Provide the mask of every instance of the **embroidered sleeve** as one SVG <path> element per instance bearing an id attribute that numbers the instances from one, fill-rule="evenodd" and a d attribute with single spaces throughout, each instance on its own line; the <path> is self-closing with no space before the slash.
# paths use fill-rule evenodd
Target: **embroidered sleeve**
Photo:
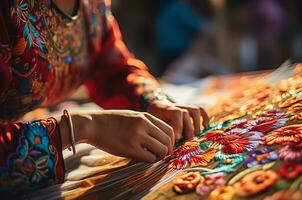
<path id="1" fill-rule="evenodd" d="M 49 119 L 23 123 L 5 124 L 0 125 L 0 194 L 13 194 L 15 193 L 34 190 L 60 182 L 63 182 L 64 178 L 64 164 L 62 154 L 62 150 L 61 139 L 57 122 L 51 118 Z"/>
<path id="2" fill-rule="evenodd" d="M 89 92 L 92 99 L 93 100 L 104 108 L 113 108 L 141 110 L 145 110 L 149 102 L 158 99 L 162 99 L 169 100 L 167 96 L 161 91 L 160 86 L 156 79 L 148 72 L 148 69 L 144 63 L 136 58 L 129 52 L 122 39 L 121 33 L 118 24 L 110 12 L 110 5 L 106 5 L 102 7 L 105 13 L 104 16 L 106 26 L 103 27 L 104 32 L 101 50 L 97 57 L 97 61 L 93 72 L 86 83 Z"/>
<path id="3" fill-rule="evenodd" d="M 2 96 L 5 91 L 9 85 L 10 82 L 12 78 L 12 75 L 10 67 L 11 59 L 11 48 L 8 30 L 7 29 L 7 20 L 2 11 L 2 9 L 7 8 L 7 3 L 8 2 L 4 1 L 2 6 L 0 9 L 0 101 L 2 98 Z"/>

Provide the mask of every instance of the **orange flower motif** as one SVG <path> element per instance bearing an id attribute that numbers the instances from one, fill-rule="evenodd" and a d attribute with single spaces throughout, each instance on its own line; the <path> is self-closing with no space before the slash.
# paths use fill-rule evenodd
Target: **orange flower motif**
<path id="1" fill-rule="evenodd" d="M 223 187 L 219 187 L 215 189 L 215 190 L 210 193 L 209 198 L 211 200 L 232 200 L 235 194 L 235 192 L 232 186 L 221 186 Z"/>
<path id="2" fill-rule="evenodd" d="M 302 141 L 302 125 L 300 124 L 294 124 L 296 125 L 292 125 L 284 127 L 283 127 L 274 131 L 270 134 L 263 137 L 264 144 L 268 145 L 272 145 L 281 144 L 288 142 L 295 143 L 301 143 Z"/>
<path id="3" fill-rule="evenodd" d="M 271 170 L 258 170 L 260 171 L 255 171 L 247 175 L 238 182 L 234 184 L 234 189 L 237 195 L 242 197 L 246 197 L 254 195 L 269 188 L 269 187 L 273 185 L 278 181 L 278 177 L 277 173 Z"/>
<path id="4" fill-rule="evenodd" d="M 299 114 L 294 115 L 291 117 L 290 118 L 291 121 L 302 120 L 302 113 L 297 113 Z"/>
<path id="5" fill-rule="evenodd" d="M 200 174 L 199 172 L 189 172 L 177 178 L 173 181 L 173 187 L 174 191 L 181 194 L 190 192 L 194 190 L 199 183 L 204 181 L 204 179 Z"/>
<path id="6" fill-rule="evenodd" d="M 278 106 L 281 108 L 286 108 L 291 106 L 297 103 L 302 101 L 302 99 L 300 98 L 293 97 L 288 99 L 287 99 L 279 103 Z"/>
<path id="7" fill-rule="evenodd" d="M 287 109 L 287 113 L 289 114 L 293 112 L 297 112 L 302 110 L 302 103 L 299 103 L 295 104 L 291 106 Z"/>

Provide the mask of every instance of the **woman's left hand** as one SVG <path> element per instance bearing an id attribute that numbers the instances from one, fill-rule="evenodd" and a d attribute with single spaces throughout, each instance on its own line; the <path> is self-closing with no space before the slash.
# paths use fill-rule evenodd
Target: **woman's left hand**
<path id="1" fill-rule="evenodd" d="M 196 106 L 181 105 L 173 103 L 167 101 L 163 101 L 157 100 L 159 101 L 153 101 L 148 107 L 147 112 L 164 121 L 169 124 L 173 128 L 176 140 L 179 140 L 183 135 L 187 139 L 191 138 L 199 134 L 201 129 L 201 122 L 202 120 L 203 127 L 207 127 L 209 122 L 209 118 L 207 114 L 203 108 Z"/>

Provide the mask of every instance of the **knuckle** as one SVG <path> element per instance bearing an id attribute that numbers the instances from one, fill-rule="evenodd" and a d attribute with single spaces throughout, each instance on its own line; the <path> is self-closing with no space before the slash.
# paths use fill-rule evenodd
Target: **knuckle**
<path id="1" fill-rule="evenodd" d="M 194 106 L 193 108 L 192 106 L 192 111 L 195 112 L 199 113 L 200 111 L 200 109 L 198 107 Z"/>
<path id="2" fill-rule="evenodd" d="M 142 115 L 146 117 L 146 116 L 150 116 L 151 115 L 147 112 L 142 112 Z"/>
<path id="3" fill-rule="evenodd" d="M 173 109 L 172 115 L 173 113 L 172 117 L 173 115 L 174 119 L 177 119 L 181 117 L 182 115 L 182 111 L 179 109 L 175 109 L 174 111 Z"/>
<path id="4" fill-rule="evenodd" d="M 168 152 L 168 149 L 165 145 L 162 149 L 162 150 L 159 156 L 162 158 L 166 156 Z"/>
<path id="5" fill-rule="evenodd" d="M 182 110 L 182 111 L 184 115 L 189 115 L 189 111 L 185 109 Z"/>
<path id="6" fill-rule="evenodd" d="M 172 110 L 173 113 L 177 115 L 181 115 L 182 113 L 182 109 L 178 108 L 176 108 Z"/>
<path id="7" fill-rule="evenodd" d="M 199 111 L 206 114 L 206 110 L 202 107 L 199 107 Z"/>
<path id="8" fill-rule="evenodd" d="M 138 131 L 134 131 L 130 134 L 132 134 L 131 142 L 137 143 L 135 142 L 138 141 L 140 138 L 140 132 Z"/>
<path id="9" fill-rule="evenodd" d="M 134 138 L 130 139 L 129 144 L 131 147 L 135 147 L 136 145 L 136 143 L 137 141 L 135 136 Z"/>
<path id="10" fill-rule="evenodd" d="M 139 123 L 144 123 L 146 119 L 146 117 L 142 114 L 143 115 L 138 115 L 135 120 Z"/>

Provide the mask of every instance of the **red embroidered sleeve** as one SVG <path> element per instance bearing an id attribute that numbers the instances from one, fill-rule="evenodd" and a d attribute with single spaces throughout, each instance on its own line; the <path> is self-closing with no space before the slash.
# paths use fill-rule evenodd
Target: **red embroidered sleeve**
<path id="1" fill-rule="evenodd" d="M 9 123 L 6 118 L 2 118 L 5 114 L 1 108 L 0 111 L 0 193 L 4 199 L 6 194 L 14 195 L 20 192 L 33 190 L 64 181 L 64 164 L 62 154 L 62 148 L 61 139 L 57 122 L 53 119 L 42 120 L 22 123 Z M 11 52 L 10 37 L 8 33 L 8 21 L 1 9 L 8 8 L 7 1 L 3 1 L 4 6 L 0 8 L 0 102 L 4 100 L 7 90 L 10 85 L 12 80 L 11 61 Z M 8 106 L 12 105 L 4 105 Z"/>
<path id="2" fill-rule="evenodd" d="M 132 109 L 137 110 L 144 110 L 149 102 L 156 99 L 167 99 L 166 95 L 163 94 L 157 81 L 148 71 L 148 69 L 144 63 L 136 58 L 129 52 L 122 39 L 118 24 L 110 12 L 110 6 L 106 6 L 106 20 L 107 28 L 104 35 L 100 53 L 97 59 L 96 65 L 86 84 L 92 100 L 104 108 Z"/>
<path id="3" fill-rule="evenodd" d="M 12 194 L 20 192 L 35 190 L 47 186 L 60 182 L 63 182 L 64 178 L 64 163 L 62 155 L 62 148 L 61 139 L 57 122 L 52 118 L 49 119 L 23 123 L 5 124 L 0 125 L 0 193 L 8 194 Z"/>
<path id="4" fill-rule="evenodd" d="M 3 9 L 7 7 L 7 2 L 5 1 L 3 2 L 4 6 L 0 9 L 0 99 L 7 88 L 12 78 L 11 70 L 9 66 L 11 61 L 11 47 L 9 38 L 9 34 L 7 28 L 7 20 L 3 13 L 1 9 Z"/>

